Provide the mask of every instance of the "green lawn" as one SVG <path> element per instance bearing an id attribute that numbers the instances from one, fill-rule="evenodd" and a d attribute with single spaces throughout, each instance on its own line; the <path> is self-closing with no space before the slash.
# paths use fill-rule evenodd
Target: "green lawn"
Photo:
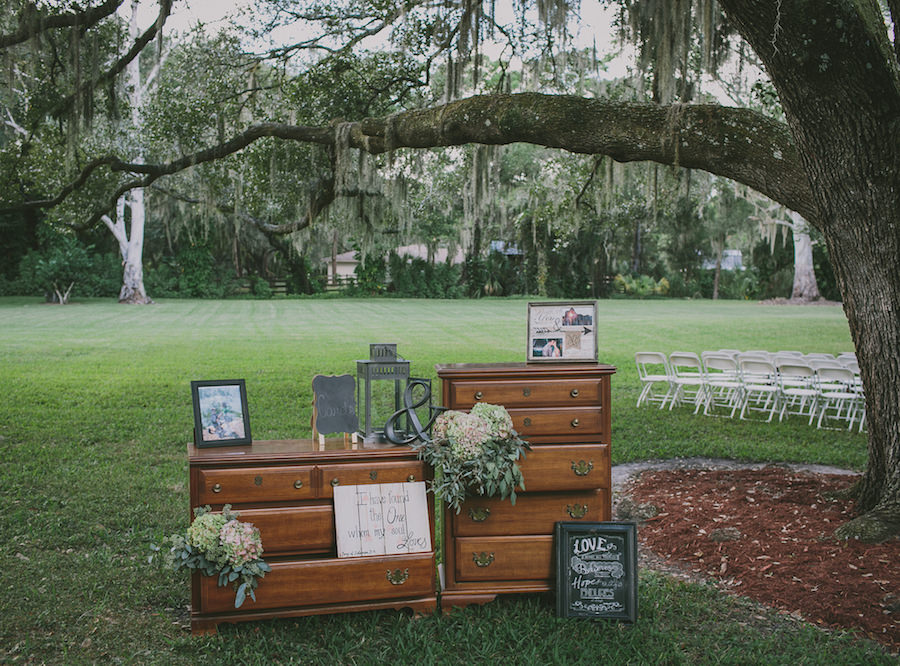
<path id="1" fill-rule="evenodd" d="M 183 527 L 188 517 L 186 446 L 193 428 L 189 384 L 192 379 L 245 378 L 254 439 L 308 436 L 312 378 L 315 373 L 355 373 L 354 359 L 367 358 L 369 342 L 396 342 L 415 375 L 434 377 L 434 363 L 524 360 L 526 300 L 451 301 L 320 299 L 253 301 L 164 301 L 153 307 L 130 307 L 96 299 L 59 308 L 30 299 L 0 299 L 0 492 L 0 591 L 0 661 L 165 663 L 297 661 L 319 663 L 432 662 L 595 663 L 600 660 L 642 663 L 770 662 L 775 663 L 855 663 L 883 659 L 867 644 L 842 636 L 826 636 L 795 621 L 747 608 L 741 601 L 651 574 L 641 576 L 640 620 L 634 627 L 555 620 L 551 603 L 538 597 L 515 598 L 445 617 L 414 621 L 394 613 L 369 613 L 227 626 L 213 639 L 191 639 L 181 627 L 189 600 L 188 581 L 146 564 L 149 542 Z M 613 462 L 700 455 L 748 460 L 816 462 L 860 469 L 865 465 L 865 436 L 810 428 L 800 421 L 763 424 L 634 407 L 639 388 L 633 357 L 635 350 L 697 351 L 724 347 L 838 352 L 852 349 L 847 324 L 840 307 L 765 306 L 738 302 L 600 301 L 600 360 L 620 368 L 613 379 Z"/>

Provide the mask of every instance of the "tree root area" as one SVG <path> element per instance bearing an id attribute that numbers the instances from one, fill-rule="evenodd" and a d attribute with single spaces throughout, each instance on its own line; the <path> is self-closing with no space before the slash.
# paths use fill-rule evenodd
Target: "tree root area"
<path id="1" fill-rule="evenodd" d="M 825 628 L 854 630 L 886 645 L 893 652 L 900 650 L 900 538 L 879 544 L 837 539 L 834 530 L 855 516 L 853 501 L 840 494 L 860 478 L 852 475 L 817 474 L 770 466 L 756 470 L 684 470 L 647 471 L 632 479 L 622 491 L 647 517 L 638 527 L 640 549 L 681 563 L 685 574 L 715 580 L 721 588 L 777 608 Z"/>

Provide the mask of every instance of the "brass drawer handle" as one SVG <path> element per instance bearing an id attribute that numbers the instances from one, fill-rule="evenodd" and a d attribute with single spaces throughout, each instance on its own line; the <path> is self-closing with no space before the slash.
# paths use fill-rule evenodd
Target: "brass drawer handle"
<path id="1" fill-rule="evenodd" d="M 215 493 L 219 493 L 223 490 L 221 484 L 217 483 L 212 486 L 212 491 Z"/>
<path id="2" fill-rule="evenodd" d="M 469 512 L 470 519 L 474 522 L 483 522 L 489 517 L 490 513 L 490 509 L 487 507 L 478 507 L 476 508 L 470 508 L 468 514 Z"/>
<path id="3" fill-rule="evenodd" d="M 293 486 L 296 489 L 300 489 L 302 488 L 304 484 L 302 480 L 298 479 L 294 481 Z"/>
<path id="4" fill-rule="evenodd" d="M 407 581 L 409 577 L 409 568 L 402 570 L 399 568 L 394 570 L 388 570 L 386 576 L 387 580 L 393 585 L 401 585 Z"/>
<path id="5" fill-rule="evenodd" d="M 483 397 L 483 392 L 481 391 L 477 391 L 474 395 L 475 400 L 481 400 Z"/>
<path id="6" fill-rule="evenodd" d="M 377 479 L 378 474 L 377 470 L 374 470 L 370 471 L 369 476 L 370 480 L 374 480 L 373 481 Z"/>
<path id="7" fill-rule="evenodd" d="M 571 467 L 576 476 L 584 476 L 588 475 L 593 468 L 593 461 L 588 462 L 581 460 L 577 463 L 572 460 Z"/>
<path id="8" fill-rule="evenodd" d="M 480 552 L 482 553 L 473 553 L 473 561 L 477 567 L 484 568 L 490 566 L 494 561 L 494 553 Z"/>
<path id="9" fill-rule="evenodd" d="M 335 477 L 330 482 L 331 486 L 334 487 L 338 486 L 340 482 L 339 478 Z"/>
<path id="10" fill-rule="evenodd" d="M 571 422 L 571 426 L 574 428 L 576 428 L 579 426 L 580 422 L 578 418 L 574 418 Z"/>
<path id="11" fill-rule="evenodd" d="M 407 482 L 414 482 L 415 480 L 415 476 L 414 474 L 410 474 L 407 478 Z"/>
<path id="12" fill-rule="evenodd" d="M 577 398 L 579 394 L 579 390 L 577 389 L 572 389 L 570 392 L 570 396 L 573 398 Z"/>
<path id="13" fill-rule="evenodd" d="M 585 504 L 577 505 L 567 505 L 566 510 L 569 515 L 574 519 L 581 519 L 587 514 L 588 510 L 588 506 Z"/>

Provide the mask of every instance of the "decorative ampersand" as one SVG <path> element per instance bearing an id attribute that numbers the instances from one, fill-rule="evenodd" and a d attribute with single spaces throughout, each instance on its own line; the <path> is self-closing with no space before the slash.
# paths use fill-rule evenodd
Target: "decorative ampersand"
<path id="1" fill-rule="evenodd" d="M 404 407 L 393 414 L 386 422 L 384 431 L 386 439 L 395 445 L 408 445 L 417 440 L 424 442 L 430 441 L 429 431 L 435 419 L 445 408 L 429 406 L 429 421 L 423 426 L 415 410 L 423 405 L 430 404 L 431 392 L 430 384 L 427 380 L 410 378 L 403 395 Z M 404 435 L 402 429 L 398 435 L 397 424 L 405 414 L 411 427 L 411 432 Z M 417 386 L 421 386 L 424 391 L 421 397 L 416 403 L 412 395 Z"/>

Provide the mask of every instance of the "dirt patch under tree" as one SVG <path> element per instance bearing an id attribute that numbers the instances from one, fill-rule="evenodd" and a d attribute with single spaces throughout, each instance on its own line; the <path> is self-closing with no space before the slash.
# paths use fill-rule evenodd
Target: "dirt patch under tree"
<path id="1" fill-rule="evenodd" d="M 721 588 L 777 608 L 825 628 L 856 630 L 887 646 L 893 652 L 900 650 L 900 539 L 877 545 L 835 539 L 834 530 L 854 515 L 852 502 L 840 496 L 858 477 L 847 474 L 830 474 L 793 470 L 779 465 L 744 469 L 648 469 L 623 482 L 618 495 L 617 518 L 639 520 L 638 534 L 643 564 L 696 579 L 713 580 Z"/>

